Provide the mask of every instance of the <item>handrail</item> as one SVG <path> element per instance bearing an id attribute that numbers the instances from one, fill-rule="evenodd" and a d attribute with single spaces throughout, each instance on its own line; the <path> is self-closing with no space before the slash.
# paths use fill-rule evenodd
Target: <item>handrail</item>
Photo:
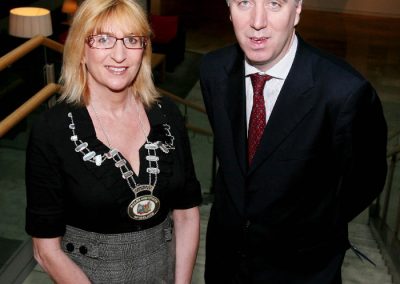
<path id="1" fill-rule="evenodd" d="M 168 97 L 174 101 L 181 104 L 185 106 L 193 109 L 199 112 L 206 114 L 206 109 L 194 103 L 182 98 L 175 95 L 167 91 L 157 87 L 157 91 L 164 96 Z M 192 125 L 191 124 L 186 122 L 186 128 L 196 133 L 211 137 L 213 136 L 213 133 L 209 130 Z"/>
<path id="2" fill-rule="evenodd" d="M 0 71 L 4 70 L 4 69 L 30 52 L 41 45 L 43 45 L 47 47 L 60 53 L 64 52 L 63 51 L 63 45 L 53 40 L 47 38 L 41 35 L 37 35 L 6 54 L 0 58 Z"/>
<path id="3" fill-rule="evenodd" d="M 202 135 L 211 137 L 213 136 L 213 132 L 210 131 L 203 128 L 198 127 L 188 123 L 186 123 L 186 128 L 193 131 L 194 132 L 202 134 Z"/>
<path id="4" fill-rule="evenodd" d="M 157 91 L 164 96 L 168 97 L 174 101 L 181 104 L 185 106 L 193 109 L 199 112 L 206 114 L 206 109 L 194 103 L 182 98 L 175 95 L 167 91 L 157 87 Z M 213 136 L 213 133 L 209 130 L 195 126 L 191 124 L 186 122 L 186 128 L 196 133 L 211 137 Z"/>
<path id="5" fill-rule="evenodd" d="M 388 150 L 387 154 L 387 158 L 391 158 L 391 157 L 400 153 L 400 145 L 396 145 L 398 146 L 392 147 L 392 148 Z"/>
<path id="6" fill-rule="evenodd" d="M 189 107 L 198 111 L 202 113 L 206 114 L 206 109 L 200 106 L 195 103 L 189 101 L 175 95 L 165 90 L 158 88 L 157 87 L 157 91 L 161 94 L 168 97 L 177 102 Z"/>
<path id="7" fill-rule="evenodd" d="M 11 129 L 38 107 L 55 93 L 59 91 L 60 85 L 54 83 L 50 83 L 43 88 L 19 107 L 13 112 L 0 122 L 0 138 L 2 137 Z"/>
<path id="8" fill-rule="evenodd" d="M 392 139 L 400 136 L 400 131 L 398 131 L 394 133 L 388 137 L 388 140 L 391 140 Z"/>

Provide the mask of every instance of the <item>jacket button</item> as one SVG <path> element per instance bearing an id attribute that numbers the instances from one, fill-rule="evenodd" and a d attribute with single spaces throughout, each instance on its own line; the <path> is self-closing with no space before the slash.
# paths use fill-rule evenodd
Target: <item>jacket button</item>
<path id="1" fill-rule="evenodd" d="M 251 224 L 250 220 L 247 220 L 243 225 L 243 230 L 246 234 Z"/>
<path id="2" fill-rule="evenodd" d="M 88 251 L 86 247 L 84 246 L 80 246 L 79 248 L 79 252 L 83 255 L 87 254 Z"/>
<path id="3" fill-rule="evenodd" d="M 67 251 L 69 252 L 73 252 L 74 250 L 74 245 L 71 243 L 67 243 L 66 246 Z"/>
<path id="4" fill-rule="evenodd" d="M 241 250 L 240 250 L 236 251 L 236 252 L 239 258 L 244 259 L 247 257 L 246 253 Z"/>

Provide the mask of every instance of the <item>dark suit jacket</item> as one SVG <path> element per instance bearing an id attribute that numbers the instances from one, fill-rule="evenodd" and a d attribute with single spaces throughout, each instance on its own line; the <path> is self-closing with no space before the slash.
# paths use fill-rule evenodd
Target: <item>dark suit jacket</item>
<path id="1" fill-rule="evenodd" d="M 370 204 L 383 188 L 386 174 L 386 145 L 387 129 L 379 99 L 371 85 L 357 72 L 345 62 L 325 54 L 310 46 L 299 37 L 299 44 L 293 64 L 275 105 L 251 166 L 247 166 L 247 136 L 245 113 L 245 93 L 244 56 L 238 44 L 205 55 L 201 67 L 201 85 L 208 116 L 215 135 L 215 148 L 219 165 L 215 183 L 215 200 L 212 208 L 207 232 L 206 279 L 227 279 L 238 270 L 247 270 L 252 274 L 282 269 L 308 271 L 319 270 L 335 255 L 342 253 L 348 248 L 347 223 Z"/>

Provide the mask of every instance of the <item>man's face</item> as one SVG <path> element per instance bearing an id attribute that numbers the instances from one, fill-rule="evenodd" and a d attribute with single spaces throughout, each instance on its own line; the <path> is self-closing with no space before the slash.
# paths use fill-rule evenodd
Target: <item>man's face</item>
<path id="1" fill-rule="evenodd" d="M 301 10 L 301 1 L 291 0 L 230 0 L 230 11 L 231 19 L 238 42 L 244 52 L 249 63 L 261 70 L 266 71 L 276 64 L 287 52 L 293 39 L 295 27 L 299 21 Z"/>

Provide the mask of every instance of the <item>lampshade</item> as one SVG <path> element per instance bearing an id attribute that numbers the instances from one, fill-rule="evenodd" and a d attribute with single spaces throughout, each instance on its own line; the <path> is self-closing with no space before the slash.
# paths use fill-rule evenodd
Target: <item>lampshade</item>
<path id="1" fill-rule="evenodd" d="M 52 33 L 52 26 L 50 12 L 49 10 L 43 8 L 31 7 L 21 7 L 19 8 L 15 8 L 10 10 L 9 23 L 9 34 L 17 37 L 26 38 L 31 38 L 39 34 L 46 36 L 50 36 Z"/>

